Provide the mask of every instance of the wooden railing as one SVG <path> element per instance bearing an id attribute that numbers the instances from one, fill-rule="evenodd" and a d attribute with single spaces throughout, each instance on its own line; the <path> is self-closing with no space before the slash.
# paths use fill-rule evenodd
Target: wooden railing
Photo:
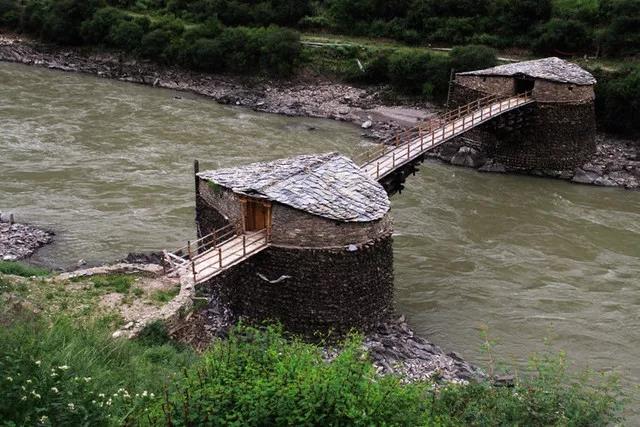
<path id="1" fill-rule="evenodd" d="M 239 224 L 230 224 L 194 241 L 190 241 L 184 246 L 172 252 L 164 251 L 164 262 L 163 267 L 166 275 L 191 273 L 195 283 L 199 283 L 212 277 L 224 269 L 240 261 L 268 245 L 271 237 L 271 227 L 248 233 L 242 233 Z"/>
<path id="2" fill-rule="evenodd" d="M 530 91 L 522 94 L 509 97 L 491 95 L 477 100 L 440 115 L 427 122 L 402 132 L 387 140 L 381 146 L 356 158 L 356 162 L 378 180 L 396 168 L 445 142 L 449 139 L 470 129 L 504 112 L 527 104 L 532 102 Z"/>
<path id="3" fill-rule="evenodd" d="M 240 235 L 228 241 L 224 244 L 209 250 L 193 258 L 192 263 L 193 274 L 195 282 L 199 283 L 207 280 L 214 276 L 224 269 L 236 264 L 244 259 L 248 256 L 262 249 L 268 245 L 270 238 L 270 229 L 260 230 Z"/>

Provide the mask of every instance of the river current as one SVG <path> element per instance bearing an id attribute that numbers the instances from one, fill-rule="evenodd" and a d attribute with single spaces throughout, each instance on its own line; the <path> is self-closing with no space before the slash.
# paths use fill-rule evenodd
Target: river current
<path id="1" fill-rule="evenodd" d="M 576 367 L 619 372 L 628 391 L 636 387 L 640 378 L 640 192 L 572 185 L 566 182 L 522 176 L 494 175 L 428 162 L 415 177 L 409 177 L 405 191 L 392 197 L 394 227 L 396 306 L 418 333 L 473 362 L 482 364 L 487 356 L 481 350 L 481 330 L 486 330 L 495 343 L 495 353 L 509 365 L 524 366 L 531 352 L 544 350 L 547 340 L 552 350 L 565 350 Z M 331 121 L 277 116 L 226 106 L 188 94 L 0 62 L 0 211 L 11 210 L 19 220 L 55 230 L 57 242 L 41 250 L 32 260 L 53 267 L 70 267 L 80 259 L 93 263 L 121 258 L 131 251 L 148 251 L 176 247 L 194 236 L 192 161 L 199 158 L 202 170 L 306 153 L 337 151 L 350 155 L 369 145 L 355 126 Z M 637 399 L 628 407 L 633 421 L 640 423 Z"/>

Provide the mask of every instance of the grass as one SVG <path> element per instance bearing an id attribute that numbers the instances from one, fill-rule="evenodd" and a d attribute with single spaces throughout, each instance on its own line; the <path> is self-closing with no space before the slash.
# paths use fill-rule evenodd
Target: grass
<path id="1" fill-rule="evenodd" d="M 51 273 L 47 270 L 39 267 L 29 265 L 24 263 L 12 261 L 0 261 L 0 274 L 4 274 L 13 275 L 24 277 L 33 277 L 31 276 L 41 277 L 49 275 Z"/>
<path id="2" fill-rule="evenodd" d="M 167 290 L 160 290 L 156 291 L 151 294 L 151 299 L 155 302 L 160 304 L 164 304 L 172 300 L 179 293 L 180 289 L 179 287 L 177 287 Z"/>
<path id="3" fill-rule="evenodd" d="M 136 276 L 127 274 L 111 274 L 109 275 L 99 275 L 93 276 L 89 279 L 93 284 L 95 288 L 104 289 L 120 293 L 127 294 L 131 288 L 136 279 Z"/>

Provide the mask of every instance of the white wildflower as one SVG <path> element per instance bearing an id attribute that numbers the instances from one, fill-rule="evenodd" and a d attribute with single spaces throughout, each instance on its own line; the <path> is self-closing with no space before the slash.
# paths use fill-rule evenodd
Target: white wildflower
<path id="1" fill-rule="evenodd" d="M 74 411 L 75 410 L 75 406 L 74 403 L 68 403 L 68 405 L 67 405 L 71 411 Z"/>
<path id="2" fill-rule="evenodd" d="M 13 378 L 9 376 L 5 378 L 7 379 L 6 380 L 10 382 L 13 382 Z"/>
<path id="3" fill-rule="evenodd" d="M 52 391 L 55 393 L 59 393 L 59 391 L 56 387 L 52 387 L 51 390 Z"/>
<path id="4" fill-rule="evenodd" d="M 21 399 L 23 401 L 27 400 L 27 396 L 22 396 Z"/>
<path id="5" fill-rule="evenodd" d="M 38 366 L 42 365 L 41 364 L 41 362 L 42 361 L 39 360 L 35 361 L 35 364 Z"/>
<path id="6" fill-rule="evenodd" d="M 154 393 L 150 393 L 150 395 L 149 395 L 152 400 L 155 396 L 155 394 Z"/>
<path id="7" fill-rule="evenodd" d="M 83 379 L 85 382 L 89 382 L 93 379 L 90 377 L 83 377 Z"/>
<path id="8" fill-rule="evenodd" d="M 103 393 L 101 393 L 97 395 L 100 397 L 103 398 L 105 397 L 105 394 Z"/>
<path id="9" fill-rule="evenodd" d="M 58 369 L 62 370 L 65 371 L 63 370 L 68 370 L 69 368 L 69 366 L 67 365 L 61 365 L 63 366 L 58 366 Z"/>
<path id="10" fill-rule="evenodd" d="M 40 423 L 44 423 L 43 424 L 47 422 L 48 420 L 48 416 L 44 415 L 40 418 Z"/>
<path id="11" fill-rule="evenodd" d="M 32 380 L 28 379 L 26 381 L 27 384 L 31 384 L 32 382 Z"/>
<path id="12" fill-rule="evenodd" d="M 142 397 L 147 397 L 148 395 L 148 394 L 147 390 L 144 390 L 142 394 Z"/>

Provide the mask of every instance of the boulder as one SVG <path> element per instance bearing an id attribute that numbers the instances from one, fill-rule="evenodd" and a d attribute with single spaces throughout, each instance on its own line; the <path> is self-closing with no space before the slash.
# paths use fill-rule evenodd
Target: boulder
<path id="1" fill-rule="evenodd" d="M 373 124 L 371 120 L 367 120 L 360 126 L 364 129 L 368 129 L 371 128 Z"/>
<path id="2" fill-rule="evenodd" d="M 486 163 L 481 167 L 478 170 L 481 172 L 502 173 L 506 173 L 506 168 L 504 164 L 491 160 Z"/>
<path id="3" fill-rule="evenodd" d="M 481 152 L 471 147 L 463 146 L 458 151 L 452 158 L 451 161 L 452 164 L 458 166 L 462 166 L 474 168 L 478 168 L 482 166 L 487 161 L 484 157 Z"/>
<path id="4" fill-rule="evenodd" d="M 595 172 L 591 171 L 586 171 L 581 168 L 576 168 L 575 173 L 572 179 L 572 182 L 582 184 L 593 184 L 595 180 L 601 177 L 600 175 Z"/>

